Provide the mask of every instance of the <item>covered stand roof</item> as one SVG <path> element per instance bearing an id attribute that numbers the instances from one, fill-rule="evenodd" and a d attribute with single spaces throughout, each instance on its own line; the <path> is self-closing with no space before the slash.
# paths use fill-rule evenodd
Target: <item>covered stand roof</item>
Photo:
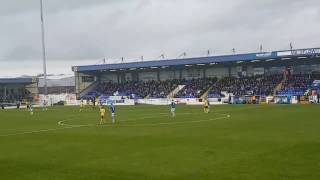
<path id="1" fill-rule="evenodd" d="M 15 84 L 13 85 L 20 84 L 31 84 L 37 82 L 37 79 L 33 78 L 25 78 L 21 77 L 19 78 L 0 78 L 0 84 Z"/>
<path id="2" fill-rule="evenodd" d="M 312 48 L 308 49 L 300 49 L 281 51 L 265 52 L 255 53 L 241 54 L 229 55 L 215 56 L 201 57 L 178 59 L 173 59 L 161 60 L 138 62 L 111 64 L 90 65 L 84 66 L 75 66 L 71 68 L 75 72 L 89 72 L 109 70 L 117 70 L 126 69 L 141 68 L 164 67 L 168 67 L 181 66 L 202 64 L 202 65 L 218 63 L 236 62 L 241 61 L 246 62 L 262 60 L 266 61 L 271 60 L 280 60 L 284 58 L 305 58 L 317 56 L 320 56 L 320 48 Z"/>

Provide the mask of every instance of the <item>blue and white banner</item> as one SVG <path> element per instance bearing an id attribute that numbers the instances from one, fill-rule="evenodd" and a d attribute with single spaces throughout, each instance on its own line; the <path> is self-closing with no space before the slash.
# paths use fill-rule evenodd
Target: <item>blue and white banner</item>
<path id="1" fill-rule="evenodd" d="M 314 82 L 312 83 L 316 84 L 320 84 L 320 80 L 314 80 Z"/>
<path id="2" fill-rule="evenodd" d="M 312 86 L 318 88 L 320 87 L 320 80 L 316 80 L 314 81 Z"/>
<path id="3" fill-rule="evenodd" d="M 260 53 L 256 54 L 257 59 L 258 58 L 261 58 L 272 57 L 273 53 L 272 55 L 272 52 L 263 52 L 265 53 Z"/>
<path id="4" fill-rule="evenodd" d="M 320 48 L 314 48 L 312 49 L 307 49 L 297 50 L 287 51 L 279 52 L 278 51 L 277 56 L 292 56 L 307 55 L 309 56 L 312 55 L 310 56 L 315 55 L 320 55 Z"/>

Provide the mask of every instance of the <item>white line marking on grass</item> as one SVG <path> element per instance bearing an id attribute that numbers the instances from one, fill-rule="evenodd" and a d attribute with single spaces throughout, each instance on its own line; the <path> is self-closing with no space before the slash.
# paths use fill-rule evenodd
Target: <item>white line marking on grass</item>
<path id="1" fill-rule="evenodd" d="M 2 137 L 15 136 L 20 135 L 31 134 L 44 132 L 55 131 L 66 129 L 76 128 L 76 126 L 70 126 L 72 127 L 67 127 L 53 128 L 49 129 L 37 130 L 26 131 L 13 133 L 4 134 L 0 134 L 0 137 Z M 69 119 L 68 120 L 68 121 L 73 120 L 76 118 L 71 118 Z M 14 131 L 18 131 L 20 130 L 16 130 Z"/>
<path id="2" fill-rule="evenodd" d="M 145 116 L 141 118 L 137 118 L 128 120 L 121 120 L 117 122 L 125 122 L 141 120 L 149 119 L 157 117 L 171 117 L 171 114 L 167 113 L 160 113 L 158 114 L 156 115 L 158 116 L 152 115 L 154 116 Z M 58 124 L 59 125 L 63 126 L 78 127 L 95 126 L 98 124 L 88 124 L 78 125 L 66 124 L 66 122 L 71 121 L 76 119 L 69 119 L 67 120 L 59 121 Z M 187 115 L 192 114 L 194 113 L 179 113 L 179 115 Z"/>
<path id="3" fill-rule="evenodd" d="M 97 126 L 98 126 L 97 124 L 79 125 L 71 125 L 65 124 L 65 122 L 77 119 L 79 118 L 72 118 L 64 120 L 58 122 L 58 125 L 63 126 L 65 127 L 55 128 L 39 130 L 26 131 L 13 133 L 5 134 L 0 134 L 0 137 L 5 137 L 21 135 L 32 134 L 44 132 L 56 131 L 60 130 L 76 128 L 84 127 Z M 152 116 L 149 116 L 144 119 L 150 118 L 154 118 L 156 116 L 150 117 Z M 167 115 L 167 113 L 160 113 L 160 115 Z M 137 121 L 139 119 L 138 117 Z M 18 131 L 17 129 L 16 131 Z"/>
<path id="4" fill-rule="evenodd" d="M 42 130 L 38 130 L 25 132 L 15 133 L 0 135 L 0 137 L 4 137 L 13 136 L 20 135 L 31 134 L 43 132 L 55 131 L 59 130 L 68 129 L 75 128 L 73 127 L 64 127 L 60 128 L 48 129 Z"/>
<path id="5" fill-rule="evenodd" d="M 225 116 L 226 117 L 221 117 L 213 118 L 205 120 L 184 121 L 175 122 L 155 123 L 135 124 L 130 124 L 132 125 L 126 124 L 120 124 L 112 125 L 114 124 L 99 125 L 95 124 L 79 125 L 72 125 L 64 123 L 75 119 L 77 118 L 71 119 L 72 118 L 65 120 L 59 121 L 58 124 L 59 126 L 63 126 L 65 127 L 40 130 L 29 131 L 13 133 L 5 134 L 0 135 L 0 137 L 5 137 L 21 135 L 32 134 L 45 132 L 56 131 L 60 130 L 76 128 L 85 127 L 92 127 L 96 126 L 105 127 L 129 127 L 150 126 L 171 125 L 178 124 L 182 124 L 197 123 L 214 121 L 222 119 L 227 119 L 231 117 L 231 115 L 227 114 L 211 113 L 213 114 L 217 114 Z M 140 120 L 151 118 L 159 117 L 159 115 L 163 115 L 168 116 L 170 115 L 167 113 L 159 113 L 158 116 L 150 116 L 142 118 L 138 118 L 136 119 L 119 121 L 119 122 L 123 122 Z M 252 108 L 246 108 L 236 109 L 238 110 L 253 109 L 261 107 L 259 106 Z M 180 113 L 180 115 L 187 114 L 195 114 L 193 113 Z M 226 112 L 223 110 L 221 111 L 216 111 L 219 112 Z"/>
<path id="6" fill-rule="evenodd" d="M 201 120 L 187 121 L 170 122 L 160 123 L 151 123 L 141 124 L 125 125 L 127 124 L 123 125 L 120 125 L 120 127 L 133 127 L 150 126 L 154 126 L 169 125 L 186 124 L 198 123 L 205 122 L 215 121 L 217 120 L 230 118 L 232 116 L 228 115 L 224 117 L 219 117 L 205 120 Z"/>
<path id="7" fill-rule="evenodd" d="M 77 125 L 73 125 L 64 123 L 71 120 L 66 120 L 58 122 L 59 125 L 69 127 L 92 127 L 96 126 L 107 127 L 130 127 L 149 126 L 154 126 L 167 125 L 184 124 L 197 123 L 214 121 L 222 119 L 227 119 L 231 117 L 231 115 L 227 114 L 213 113 L 217 115 L 222 115 L 225 117 L 218 117 L 205 120 L 201 120 L 185 121 L 174 121 L 174 119 L 172 120 L 173 122 L 154 123 L 130 124 L 109 124 L 99 125 L 95 124 Z M 159 117 L 159 116 L 150 116 L 146 118 L 140 118 L 132 120 L 130 120 L 118 121 L 120 122 L 135 121 L 140 119 L 143 120 L 145 119 Z M 192 114 L 190 113 L 184 113 L 187 114 Z"/>

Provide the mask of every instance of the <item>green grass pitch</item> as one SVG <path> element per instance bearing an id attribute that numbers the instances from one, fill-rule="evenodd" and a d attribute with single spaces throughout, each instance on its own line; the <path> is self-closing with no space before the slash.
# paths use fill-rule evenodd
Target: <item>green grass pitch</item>
<path id="1" fill-rule="evenodd" d="M 36 111 L 32 117 L 26 110 L 0 110 L 0 179 L 7 180 L 45 180 L 74 179 L 78 180 L 98 179 L 133 180 L 151 179 L 155 180 L 166 179 L 196 180 L 213 179 L 267 180 L 320 179 L 320 106 L 314 105 L 260 105 L 254 106 L 248 105 L 230 106 L 215 106 L 210 114 L 204 114 L 201 107 L 191 106 L 178 106 L 176 119 L 170 118 L 169 108 L 165 106 L 151 106 L 117 107 L 117 124 L 112 126 L 109 122 L 103 126 L 98 126 L 99 118 L 99 111 L 88 108 L 79 114 L 79 107 L 59 107 L 51 108 L 46 112 Z"/>

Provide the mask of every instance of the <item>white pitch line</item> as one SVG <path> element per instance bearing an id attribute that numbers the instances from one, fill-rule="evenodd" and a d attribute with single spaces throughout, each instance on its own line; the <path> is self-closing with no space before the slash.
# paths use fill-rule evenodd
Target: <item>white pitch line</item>
<path id="1" fill-rule="evenodd" d="M 76 119 L 78 118 L 71 118 L 66 120 L 60 121 L 59 120 L 58 125 L 62 126 L 66 126 L 65 127 L 57 128 L 47 129 L 41 130 L 37 130 L 21 132 L 5 134 L 0 134 L 0 137 L 2 137 L 15 136 L 20 135 L 31 134 L 44 132 L 55 131 L 67 129 L 78 128 L 83 127 L 96 126 L 96 124 L 92 125 L 94 124 L 82 125 L 70 125 L 63 123 L 69 121 Z M 162 114 L 166 114 L 164 113 L 159 113 Z M 151 118 L 150 116 L 149 118 Z"/>
<path id="2" fill-rule="evenodd" d="M 0 137 L 4 137 L 13 136 L 20 135 L 31 134 L 44 132 L 55 131 L 59 130 L 68 129 L 75 128 L 73 127 L 64 127 L 60 128 L 48 129 L 42 130 L 38 130 L 25 132 L 15 133 L 0 135 Z"/>
<path id="3" fill-rule="evenodd" d="M 55 131 L 67 129 L 77 128 L 84 127 L 97 126 L 101 126 L 99 125 L 90 124 L 86 125 L 69 125 L 62 123 L 64 122 L 72 120 L 73 119 L 69 119 L 69 120 L 60 121 L 57 123 L 61 126 L 66 126 L 66 127 L 51 129 L 40 130 L 30 131 L 15 133 L 5 134 L 1 135 L 0 133 L 0 137 L 16 136 L 19 135 L 31 134 L 44 132 Z M 254 109 L 261 107 L 259 106 L 253 108 L 252 107 L 250 108 L 236 109 L 237 110 Z M 209 121 L 213 121 L 218 119 L 210 119 L 208 120 L 200 120 L 200 122 Z M 232 116 L 228 115 L 226 116 L 228 117 L 221 117 L 224 119 L 229 118 Z M 179 123 L 187 123 L 185 122 L 174 122 L 178 124 Z M 223 110 L 219 110 L 221 111 L 216 111 L 219 112 L 226 112 Z M 106 126 L 113 126 L 112 124 L 110 125 L 103 125 Z M 125 126 L 130 126 L 132 127 L 134 125 L 127 125 Z M 162 114 L 166 114 L 167 116 L 167 113 L 159 113 Z M 194 123 L 199 123 L 199 121 L 196 122 L 192 122 Z M 191 122 L 193 121 L 189 121 L 190 124 L 190 122 L 193 123 Z M 160 125 L 162 124 L 157 124 Z M 189 114 L 191 114 L 190 112 Z M 135 126 L 137 126 L 136 124 Z"/>
<path id="4" fill-rule="evenodd" d="M 120 127 L 136 127 L 149 126 L 153 126 L 168 125 L 185 124 L 197 123 L 206 122 L 215 121 L 221 119 L 226 119 L 232 117 L 228 115 L 229 116 L 223 117 L 219 117 L 211 119 L 205 120 L 189 121 L 172 122 L 162 123 L 156 123 L 142 124 L 126 125 L 120 125 Z"/>
<path id="5" fill-rule="evenodd" d="M 81 125 L 70 125 L 63 123 L 74 119 L 70 119 L 66 120 L 60 121 L 59 120 L 58 125 L 66 127 L 47 129 L 22 132 L 6 134 L 0 134 L 0 137 L 4 137 L 15 136 L 19 135 L 32 134 L 44 132 L 56 131 L 60 130 L 76 128 L 84 127 L 97 126 L 102 126 L 100 125 L 93 124 Z M 167 125 L 178 124 L 197 123 L 204 122 L 213 121 L 221 119 L 226 119 L 231 117 L 231 115 L 225 114 L 221 114 L 219 115 L 224 115 L 227 117 L 219 117 L 212 119 L 205 120 L 191 121 L 176 122 L 160 123 L 139 124 L 127 125 L 120 125 L 120 127 L 129 127 L 148 126 L 152 126 Z M 109 124 L 107 125 L 103 125 L 103 127 L 109 126 L 108 127 L 114 126 L 113 124 Z M 157 117 L 159 116 L 154 116 L 152 117 L 150 116 L 146 118 L 139 118 L 141 119 L 145 119 L 150 118 Z M 158 114 L 169 115 L 166 113 L 160 113 Z M 183 114 L 193 114 L 191 113 L 180 113 Z M 132 120 L 124 120 L 127 121 L 134 121 Z M 123 122 L 125 121 L 121 121 L 119 122 Z"/>
<path id="6" fill-rule="evenodd" d="M 95 126 L 98 124 L 88 124 L 78 125 L 66 124 L 65 122 L 71 121 L 75 119 L 69 119 L 67 120 L 60 121 L 59 120 L 58 125 L 64 126 L 77 127 L 82 127 Z M 125 122 L 132 121 L 143 120 L 151 118 L 159 117 L 160 116 L 156 116 L 152 115 L 154 116 L 145 116 L 141 118 L 139 118 L 128 120 L 122 120 L 117 122 Z M 170 114 L 166 113 L 160 113 L 157 115 L 166 116 L 171 116 Z M 179 115 L 186 115 L 191 114 L 193 113 L 179 113 Z"/>
<path id="7" fill-rule="evenodd" d="M 216 113 L 214 114 L 226 116 L 224 117 L 218 117 L 211 119 L 203 120 L 185 121 L 174 122 L 158 123 L 154 123 L 136 124 L 129 125 L 127 124 L 114 124 L 116 125 L 111 124 L 99 125 L 95 124 L 79 125 L 73 125 L 63 123 L 69 121 L 67 120 L 66 120 L 58 122 L 59 125 L 70 127 L 87 127 L 94 126 L 111 127 L 115 127 L 113 126 L 122 127 L 131 127 L 148 126 L 153 126 L 166 125 L 183 124 L 197 123 L 213 121 L 221 119 L 226 119 L 231 117 L 232 116 L 228 114 L 224 114 Z M 142 119 L 149 119 L 147 118 L 139 118 Z M 118 121 L 121 122 L 127 122 L 125 121 Z M 152 116 L 155 117 L 159 117 L 157 116 Z M 134 120 L 130 120 L 133 121 L 135 121 Z M 149 118 L 151 118 L 150 116 Z M 134 119 L 136 120 L 138 119 Z"/>
<path id="8" fill-rule="evenodd" d="M 20 132 L 5 134 L 0 134 L 0 138 L 1 137 L 15 136 L 20 135 L 31 134 L 44 132 L 55 131 L 66 129 L 76 128 L 74 127 L 62 127 L 58 128 L 53 128 L 49 129 L 39 130 L 28 131 Z M 69 121 L 74 119 L 76 118 L 71 118 L 67 120 L 69 120 Z M 18 131 L 17 129 L 16 131 Z"/>

